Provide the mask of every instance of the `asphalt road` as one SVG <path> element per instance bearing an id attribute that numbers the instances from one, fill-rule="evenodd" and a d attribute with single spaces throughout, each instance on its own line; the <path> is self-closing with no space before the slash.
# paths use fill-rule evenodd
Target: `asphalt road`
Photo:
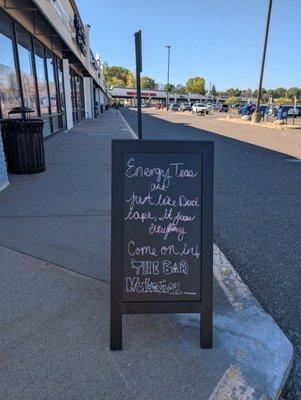
<path id="1" fill-rule="evenodd" d="M 301 355 L 300 317 L 301 313 L 300 266 L 300 229 L 301 207 L 300 197 L 301 181 L 301 163 L 287 161 L 288 155 L 219 135 L 184 124 L 174 123 L 143 114 L 143 123 L 144 137 L 148 139 L 195 140 L 210 140 L 215 142 L 215 184 L 214 207 L 214 240 L 227 256 L 264 309 L 270 313 L 295 346 L 296 360 L 285 398 L 290 399 L 301 399 Z M 136 132 L 136 111 L 121 109 L 122 114 Z"/>

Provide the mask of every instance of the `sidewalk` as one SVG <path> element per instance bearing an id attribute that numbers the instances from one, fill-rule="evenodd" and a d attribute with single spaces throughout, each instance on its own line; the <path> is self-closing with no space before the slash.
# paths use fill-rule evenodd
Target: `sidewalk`
<path id="1" fill-rule="evenodd" d="M 214 248 L 214 344 L 213 350 L 202 350 L 199 346 L 199 324 L 197 315 L 137 315 L 124 317 L 124 351 L 114 352 L 109 351 L 109 284 L 110 200 L 110 143 L 112 138 L 133 138 L 124 121 L 112 109 L 99 120 L 84 121 L 67 133 L 61 134 L 46 143 L 47 170 L 44 174 L 28 176 L 10 176 L 10 186 L 0 193 L 0 311 L 2 318 L 0 332 L 0 400 L 37 399 L 90 399 L 101 400 L 138 399 L 191 400 L 260 399 L 277 398 L 291 365 L 292 346 L 270 316 L 263 311 L 218 248 Z"/>

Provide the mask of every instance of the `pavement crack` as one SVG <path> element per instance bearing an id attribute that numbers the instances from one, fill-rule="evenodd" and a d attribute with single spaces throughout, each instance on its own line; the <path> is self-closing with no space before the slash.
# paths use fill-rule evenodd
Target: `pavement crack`
<path id="1" fill-rule="evenodd" d="M 107 351 L 109 355 L 116 370 L 120 376 L 127 387 L 129 390 L 130 388 L 130 387 L 127 380 L 119 368 L 114 359 L 111 353 L 109 352 L 111 351 Z"/>

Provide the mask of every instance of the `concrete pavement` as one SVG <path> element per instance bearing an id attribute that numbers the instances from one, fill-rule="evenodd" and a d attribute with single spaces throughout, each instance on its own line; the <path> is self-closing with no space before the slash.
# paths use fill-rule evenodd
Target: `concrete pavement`
<path id="1" fill-rule="evenodd" d="M 102 119 L 82 122 L 69 132 L 60 135 L 46 143 L 47 172 L 33 176 L 10 176 L 11 185 L 0 193 L 0 263 L 1 267 L 0 294 L 1 314 L 0 343 L 0 399 L 23 399 L 155 399 L 254 399 L 277 398 L 290 367 L 292 358 L 292 346 L 271 317 L 261 308 L 218 247 L 214 251 L 214 348 L 210 350 L 199 349 L 199 323 L 197 315 L 124 316 L 124 350 L 120 352 L 109 352 L 109 248 L 110 214 L 110 142 L 112 138 L 130 138 L 131 134 L 124 121 L 111 109 Z"/>

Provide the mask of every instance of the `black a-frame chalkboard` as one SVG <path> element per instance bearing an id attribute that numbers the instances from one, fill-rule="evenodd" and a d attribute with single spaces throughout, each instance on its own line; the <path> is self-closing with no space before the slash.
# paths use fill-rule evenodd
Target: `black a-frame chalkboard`
<path id="1" fill-rule="evenodd" d="M 201 348 L 212 348 L 212 286 L 213 242 L 212 236 L 213 214 L 213 142 L 194 141 L 112 140 L 112 207 L 111 262 L 111 350 L 122 349 L 122 314 L 175 313 L 201 313 Z"/>

